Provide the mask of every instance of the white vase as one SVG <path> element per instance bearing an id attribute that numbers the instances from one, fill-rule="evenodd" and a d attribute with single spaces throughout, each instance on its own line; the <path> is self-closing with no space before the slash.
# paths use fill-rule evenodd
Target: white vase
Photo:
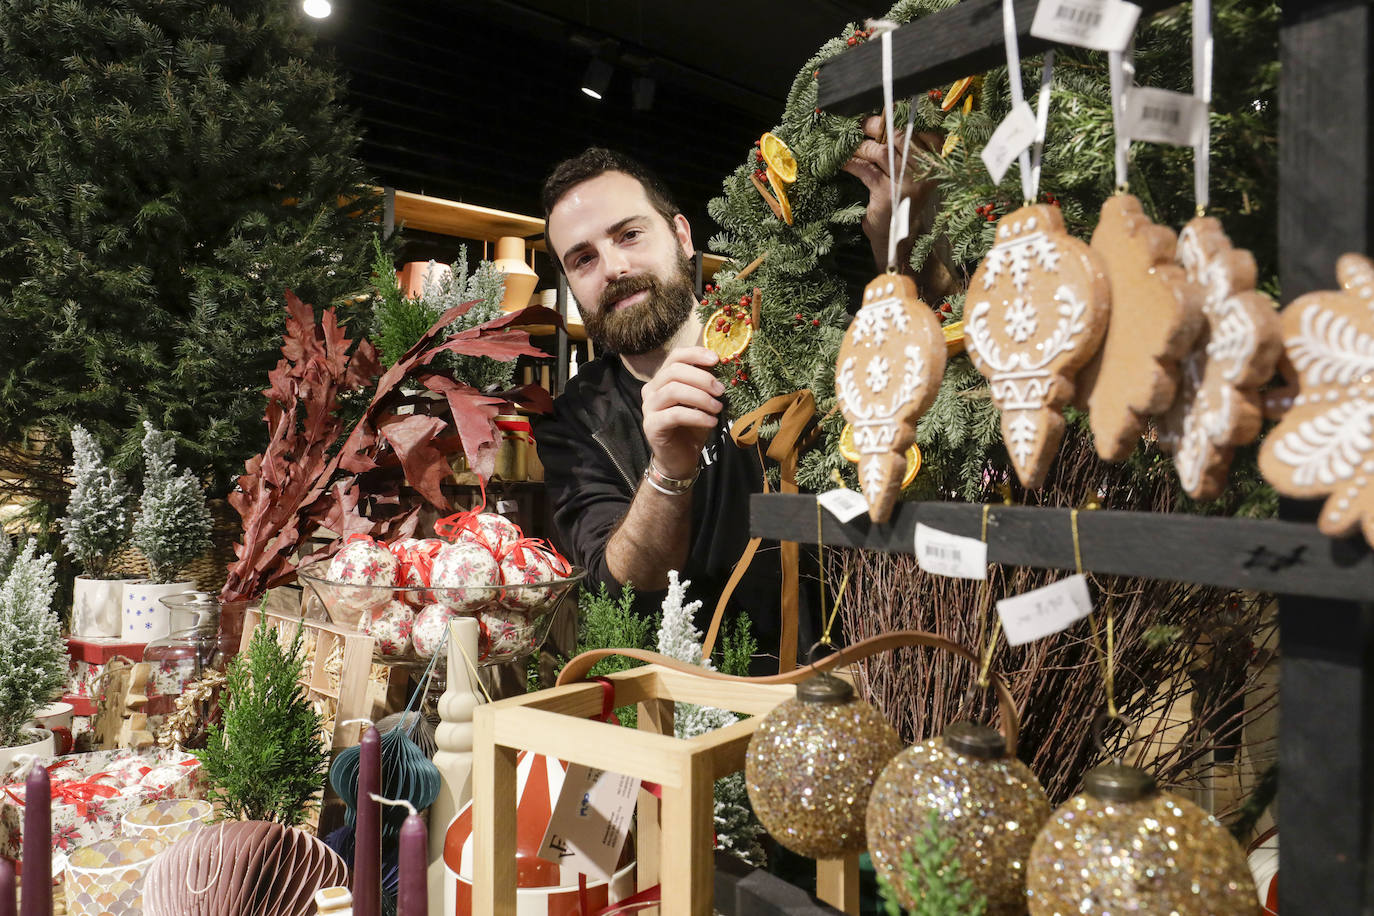
<path id="1" fill-rule="evenodd" d="M 121 635 L 123 590 L 126 585 L 140 580 L 134 579 L 96 579 L 79 574 L 74 581 L 74 591 L 72 625 L 72 636 L 80 638 L 117 638 Z"/>
<path id="2" fill-rule="evenodd" d="M 170 631 L 170 610 L 160 599 L 172 595 L 194 591 L 194 582 L 187 581 L 159 584 L 144 580 L 135 580 L 125 584 L 123 591 L 121 637 L 127 642 L 145 644 L 168 635 Z"/>
<path id="3" fill-rule="evenodd" d="M 53 734 L 45 729 L 30 728 L 25 730 L 21 738 L 27 743 L 8 747 L 0 747 L 0 778 L 7 774 L 15 765 L 21 763 L 26 755 L 50 759 L 55 753 L 55 743 Z"/>

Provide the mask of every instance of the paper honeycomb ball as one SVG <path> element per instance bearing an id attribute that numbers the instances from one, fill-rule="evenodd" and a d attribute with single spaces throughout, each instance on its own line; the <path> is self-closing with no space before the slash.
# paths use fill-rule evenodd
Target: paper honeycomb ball
<path id="1" fill-rule="evenodd" d="M 976 892 L 987 900 L 986 916 L 1021 916 L 1026 912 L 1025 871 L 1035 836 L 1052 811 L 1043 789 L 1026 764 L 1007 755 L 1004 737 L 991 727 L 956 721 L 941 737 L 924 741 L 899 753 L 883 770 L 869 798 L 866 823 L 870 852 L 878 875 L 885 879 L 903 908 L 918 910 L 920 897 L 903 879 L 906 856 L 917 857 L 915 838 L 928 830 L 954 842 L 949 856 L 958 863 L 961 877 L 971 881 Z"/>
<path id="2" fill-rule="evenodd" d="M 1255 916 L 1258 896 L 1243 852 L 1232 836 L 1213 818 L 1193 803 L 1157 789 L 1152 776 L 1136 768 L 1109 763 L 1088 773 L 1083 791 L 1054 812 L 1036 839 L 1031 852 L 1027 881 L 1030 916 L 1089 913 L 1175 914 L 1179 916 Z"/>
<path id="3" fill-rule="evenodd" d="M 833 858 L 862 851 L 866 845 L 864 817 L 869 794 L 880 771 L 901 748 L 901 741 L 888 723 L 871 705 L 856 697 L 850 684 L 824 673 L 799 684 L 796 698 L 784 701 L 767 714 L 750 740 L 746 758 L 746 784 L 751 802 L 762 824 L 785 848 L 812 858 Z"/>

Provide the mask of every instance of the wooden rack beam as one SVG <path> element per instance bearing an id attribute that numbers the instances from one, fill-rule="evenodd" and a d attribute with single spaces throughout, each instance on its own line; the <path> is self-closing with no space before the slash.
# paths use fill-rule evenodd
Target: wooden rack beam
<path id="1" fill-rule="evenodd" d="M 1374 600 L 1374 554 L 1361 539 L 1332 540 L 1310 523 L 1106 510 L 1087 510 L 1078 512 L 1080 551 L 1085 571 L 1259 591 L 1367 601 Z M 1005 565 L 1074 570 L 1071 510 L 997 505 L 988 510 L 988 561 Z M 890 523 L 878 526 L 863 517 L 846 524 L 822 509 L 821 539 L 824 545 L 913 554 L 917 522 L 975 539 L 981 535 L 982 505 L 950 502 L 909 502 L 899 504 Z M 817 510 L 813 495 L 756 494 L 751 497 L 751 534 L 812 544 L 817 543 Z"/>
<path id="2" fill-rule="evenodd" d="M 951 8 L 899 28 L 893 35 L 894 96 L 903 99 L 967 76 L 1005 65 L 1001 0 L 965 0 Z M 880 41 L 871 40 L 822 65 L 819 77 L 819 106 L 826 112 L 843 115 L 856 115 L 882 108 Z M 1052 45 L 1029 34 L 1038 0 L 1015 0 L 1019 47 L 1023 57 L 1041 53 Z M 1133 0 L 1142 10 L 1142 18 L 1177 4 L 1175 0 Z"/>

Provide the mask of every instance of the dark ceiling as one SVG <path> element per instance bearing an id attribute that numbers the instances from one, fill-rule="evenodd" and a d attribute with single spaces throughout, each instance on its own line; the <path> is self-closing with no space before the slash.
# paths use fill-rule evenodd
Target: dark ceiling
<path id="1" fill-rule="evenodd" d="M 313 25 L 343 67 L 350 85 L 349 102 L 360 111 L 364 132 L 363 157 L 378 180 L 398 188 L 538 216 L 538 185 L 554 163 L 593 144 L 614 147 L 641 158 L 665 178 L 691 221 L 700 245 L 713 233 L 704 207 L 758 136 L 778 121 L 788 88 L 799 69 L 825 40 L 872 12 L 868 4 L 846 0 L 778 0 L 744 6 L 723 0 L 685 2 L 630 0 L 335 0 L 333 16 Z M 596 102 L 578 90 L 583 74 L 598 51 L 616 67 L 605 100 Z M 635 110 L 630 96 L 633 75 L 651 76 L 657 85 L 650 110 Z"/>

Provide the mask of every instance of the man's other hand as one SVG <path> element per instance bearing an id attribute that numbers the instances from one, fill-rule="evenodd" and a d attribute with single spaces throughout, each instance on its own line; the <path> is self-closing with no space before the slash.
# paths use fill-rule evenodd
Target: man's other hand
<path id="1" fill-rule="evenodd" d="M 887 265 L 887 248 L 892 209 L 892 201 L 886 144 L 878 140 L 884 133 L 884 120 L 880 114 L 864 119 L 864 138 L 842 170 L 859 178 L 864 184 L 870 195 L 862 225 L 863 232 L 870 241 L 878 270 L 884 270 Z M 919 148 L 934 152 L 940 148 L 943 139 L 935 133 L 917 133 L 912 140 L 912 155 L 906 169 L 900 195 L 912 198 L 909 211 L 912 221 L 916 220 L 935 187 L 935 180 L 917 180 L 919 165 L 915 160 L 914 151 Z M 906 272 L 906 262 L 916 233 L 908 226 L 907 236 L 897 247 L 897 267 Z M 904 132 L 899 131 L 895 138 L 896 154 L 894 165 L 900 173 L 901 168 L 900 157 L 904 142 Z"/>
<path id="2" fill-rule="evenodd" d="M 720 361 L 716 353 L 704 347 L 686 347 L 673 350 L 643 389 L 643 430 L 657 468 L 662 474 L 676 478 L 688 478 L 695 474 L 703 447 L 717 424 L 723 405 L 719 399 L 725 388 L 708 369 Z"/>

